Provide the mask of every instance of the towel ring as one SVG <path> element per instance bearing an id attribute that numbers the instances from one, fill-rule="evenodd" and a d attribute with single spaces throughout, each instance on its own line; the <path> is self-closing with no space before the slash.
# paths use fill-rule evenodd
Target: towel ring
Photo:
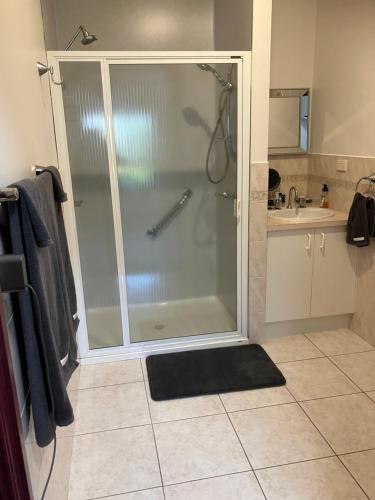
<path id="1" fill-rule="evenodd" d="M 356 185 L 356 192 L 360 192 L 358 190 L 359 186 L 362 181 L 366 181 L 369 183 L 365 194 L 369 195 L 369 196 L 374 198 L 375 196 L 375 173 L 371 174 L 372 175 L 362 177 L 359 179 Z"/>

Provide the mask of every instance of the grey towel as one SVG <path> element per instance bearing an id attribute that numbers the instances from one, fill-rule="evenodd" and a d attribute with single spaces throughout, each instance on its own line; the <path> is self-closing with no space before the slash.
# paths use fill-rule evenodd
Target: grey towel
<path id="1" fill-rule="evenodd" d="M 375 237 L 375 200 L 372 198 L 368 198 L 367 203 L 367 213 L 369 228 L 369 233 L 370 237 Z"/>
<path id="2" fill-rule="evenodd" d="M 368 246 L 370 242 L 369 227 L 367 204 L 367 198 L 360 193 L 356 192 L 354 196 L 352 205 L 349 213 L 347 227 L 347 243 L 359 247 Z"/>
<path id="3" fill-rule="evenodd" d="M 65 387 L 78 364 L 77 357 L 76 330 L 79 322 L 72 318 L 76 313 L 76 299 L 72 272 L 61 209 L 61 202 L 66 200 L 58 171 L 51 167 L 45 172 L 32 179 L 26 179 L 14 184 L 20 192 L 20 199 L 18 203 L 9 205 L 12 249 L 14 253 L 25 255 L 29 282 L 36 292 L 40 308 L 40 317 L 36 303 L 28 290 L 18 294 L 22 329 L 26 354 L 28 376 L 36 439 L 39 446 L 47 446 L 53 438 L 56 425 L 63 426 L 69 425 L 74 419 L 72 407 Z"/>

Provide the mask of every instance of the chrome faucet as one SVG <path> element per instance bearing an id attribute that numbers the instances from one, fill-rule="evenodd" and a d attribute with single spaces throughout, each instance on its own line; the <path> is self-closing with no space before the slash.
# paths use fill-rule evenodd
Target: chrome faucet
<path id="1" fill-rule="evenodd" d="M 288 202 L 287 209 L 291 209 L 293 208 L 292 197 L 292 192 L 294 192 L 294 200 L 296 204 L 296 208 L 298 208 L 299 207 L 298 202 L 299 204 L 299 199 L 298 192 L 297 188 L 294 186 L 292 186 L 289 191 Z"/>

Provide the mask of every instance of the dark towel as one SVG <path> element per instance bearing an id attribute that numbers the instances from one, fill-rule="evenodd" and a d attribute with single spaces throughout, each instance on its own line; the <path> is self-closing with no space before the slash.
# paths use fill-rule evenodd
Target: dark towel
<path id="1" fill-rule="evenodd" d="M 26 179 L 14 184 L 19 190 L 20 198 L 19 203 L 9 204 L 9 209 L 12 247 L 13 253 L 25 255 L 29 282 L 37 294 L 41 316 L 29 290 L 18 294 L 26 355 L 30 392 L 36 439 L 39 446 L 46 446 L 52 441 L 56 426 L 68 426 L 74 418 L 66 387 L 71 375 L 78 364 L 77 359 L 76 329 L 79 322 L 72 319 L 76 312 L 76 299 L 73 278 L 60 203 L 66 199 L 57 169 L 50 168 L 33 179 Z"/>
<path id="2" fill-rule="evenodd" d="M 369 233 L 370 237 L 375 237 L 375 200 L 372 198 L 368 198 L 367 203 L 367 213 L 369 228 Z"/>
<path id="3" fill-rule="evenodd" d="M 347 227 L 347 243 L 359 247 L 368 246 L 370 242 L 369 227 L 367 204 L 367 198 L 360 193 L 355 193 L 352 205 L 349 213 Z"/>

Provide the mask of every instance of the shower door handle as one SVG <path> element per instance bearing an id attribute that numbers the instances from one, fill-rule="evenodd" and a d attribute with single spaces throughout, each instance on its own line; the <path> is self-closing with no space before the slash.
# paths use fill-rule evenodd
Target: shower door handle
<path id="1" fill-rule="evenodd" d="M 215 195 L 217 198 L 229 200 L 233 202 L 233 216 L 238 219 L 240 216 L 240 200 L 238 200 L 236 194 L 234 193 L 229 193 L 225 191 L 224 192 L 216 193 Z"/>

